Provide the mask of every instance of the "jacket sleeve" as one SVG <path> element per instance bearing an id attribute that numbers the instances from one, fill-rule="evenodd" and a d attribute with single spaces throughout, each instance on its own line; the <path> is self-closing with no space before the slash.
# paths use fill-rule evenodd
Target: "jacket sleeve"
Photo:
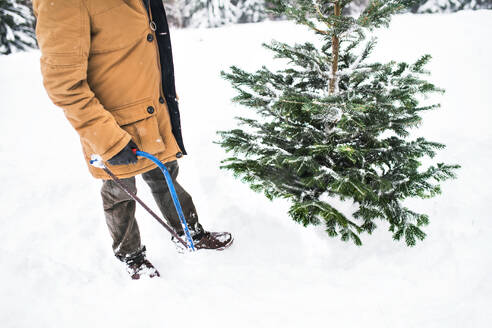
<path id="1" fill-rule="evenodd" d="M 53 103 L 63 109 L 65 115 L 80 136 L 82 143 L 90 147 L 93 152 L 100 155 L 105 161 L 117 154 L 132 138 L 127 132 L 120 128 L 112 114 L 104 108 L 88 85 L 87 78 L 87 71 L 91 37 L 89 13 L 84 0 L 33 0 L 34 13 L 37 19 L 36 34 L 41 53 L 41 69 L 44 87 Z"/>

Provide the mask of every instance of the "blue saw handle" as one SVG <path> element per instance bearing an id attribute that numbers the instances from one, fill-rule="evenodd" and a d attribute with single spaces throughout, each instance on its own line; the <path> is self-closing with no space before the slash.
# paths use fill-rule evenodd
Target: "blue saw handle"
<path id="1" fill-rule="evenodd" d="M 195 247 L 188 228 L 187 222 L 184 215 L 173 183 L 172 178 L 167 168 L 159 159 L 152 155 L 148 153 L 134 149 L 133 150 L 135 155 L 139 156 L 144 157 L 154 162 L 160 168 L 164 175 L 169 189 L 170 190 L 177 213 L 186 235 L 188 240 L 188 247 L 193 251 L 195 251 Z"/>

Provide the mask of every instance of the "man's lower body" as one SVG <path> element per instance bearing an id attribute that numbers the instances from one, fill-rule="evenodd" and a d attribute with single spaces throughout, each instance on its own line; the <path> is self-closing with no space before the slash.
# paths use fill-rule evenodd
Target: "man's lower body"
<path id="1" fill-rule="evenodd" d="M 135 218 L 136 202 L 112 180 L 103 180 L 101 192 L 106 221 L 113 241 L 113 250 L 117 258 L 130 265 L 136 265 L 145 260 L 145 248 L 141 242 L 139 228 Z M 198 220 L 198 215 L 191 196 L 176 180 L 179 170 L 178 161 L 174 160 L 165 164 L 170 174 L 191 234 L 193 239 L 197 238 L 197 242 L 202 244 L 202 248 L 222 249 L 232 244 L 232 237 L 227 233 L 206 233 Z M 184 234 L 183 229 L 178 216 L 168 187 L 163 172 L 158 167 L 141 175 L 149 186 L 156 202 L 163 216 L 170 226 L 180 235 Z M 131 192 L 137 193 L 135 177 L 120 180 Z"/>

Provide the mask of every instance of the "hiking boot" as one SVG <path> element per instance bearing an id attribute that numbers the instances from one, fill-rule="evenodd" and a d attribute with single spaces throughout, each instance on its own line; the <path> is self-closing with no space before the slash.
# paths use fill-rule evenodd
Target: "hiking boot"
<path id="1" fill-rule="evenodd" d="M 128 273 L 133 280 L 137 280 L 143 277 L 147 277 L 151 278 L 156 277 L 160 277 L 160 275 L 156 268 L 152 264 L 151 262 L 146 259 L 146 249 L 144 245 L 141 249 L 131 254 L 123 256 L 116 256 L 126 264 L 126 268 Z"/>
<path id="2" fill-rule="evenodd" d="M 196 250 L 203 249 L 211 249 L 221 251 L 229 247 L 233 242 L 233 238 L 230 232 L 211 232 L 203 231 L 192 236 L 193 242 Z M 179 252 L 182 253 L 187 250 L 173 235 L 172 240 L 175 244 Z M 187 242 L 186 236 L 180 235 L 181 238 L 186 242 Z"/>
<path id="3" fill-rule="evenodd" d="M 196 249 L 212 249 L 220 251 L 225 249 L 229 247 L 233 242 L 233 238 L 230 232 L 207 232 L 205 231 L 200 234 L 193 237 L 194 244 Z"/>

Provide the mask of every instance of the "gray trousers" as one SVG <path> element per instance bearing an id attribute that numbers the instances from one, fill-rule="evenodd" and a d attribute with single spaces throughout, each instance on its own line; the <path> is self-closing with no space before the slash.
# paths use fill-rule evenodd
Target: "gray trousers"
<path id="1" fill-rule="evenodd" d="M 120 258 L 138 251 L 142 247 L 138 225 L 135 219 L 136 202 L 112 180 L 103 180 L 101 191 L 106 222 L 113 241 L 113 250 L 116 256 Z M 179 234 L 183 234 L 183 230 L 164 176 L 161 170 L 157 168 L 142 174 L 143 179 L 149 186 L 152 192 L 154 198 L 162 214 L 170 226 Z M 166 163 L 165 164 L 168 169 L 170 174 L 191 234 L 195 234 L 204 230 L 198 221 L 198 216 L 192 198 L 176 180 L 178 174 L 179 168 L 177 160 Z M 135 181 L 135 176 L 131 178 L 121 179 L 122 183 L 130 190 L 136 194 L 137 192 Z"/>

